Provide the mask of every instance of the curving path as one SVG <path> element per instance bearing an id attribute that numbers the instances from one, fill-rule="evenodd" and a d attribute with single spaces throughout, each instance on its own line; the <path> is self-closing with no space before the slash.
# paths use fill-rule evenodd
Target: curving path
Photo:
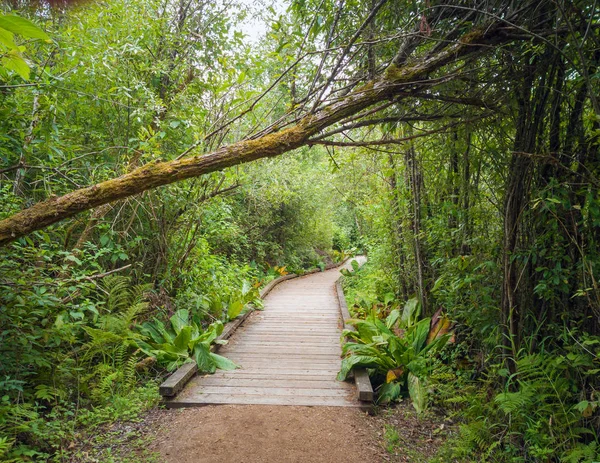
<path id="1" fill-rule="evenodd" d="M 348 383 L 336 381 L 336 375 L 339 370 L 341 353 L 340 340 L 342 322 L 334 284 L 340 275 L 338 268 L 286 281 L 275 287 L 265 299 L 265 309 L 252 314 L 230 339 L 229 343 L 221 348 L 218 352 L 239 364 L 242 368 L 232 371 L 219 371 L 212 375 L 199 376 L 193 379 L 178 396 L 169 403 L 169 407 L 180 407 L 218 404 L 296 405 L 358 407 L 354 386 Z"/>

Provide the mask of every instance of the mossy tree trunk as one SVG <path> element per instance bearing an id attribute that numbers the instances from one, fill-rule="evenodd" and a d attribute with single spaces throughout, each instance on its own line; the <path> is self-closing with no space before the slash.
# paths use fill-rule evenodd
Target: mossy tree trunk
<path id="1" fill-rule="evenodd" d="M 450 46 L 437 53 L 422 57 L 400 67 L 391 64 L 382 74 L 350 93 L 341 100 L 304 116 L 295 126 L 279 131 L 272 131 L 256 139 L 244 140 L 221 148 L 208 154 L 169 161 L 149 163 L 117 178 L 105 181 L 96 185 L 74 191 L 63 196 L 48 199 L 0 221 L 0 245 L 90 209 L 155 188 L 261 158 L 274 157 L 311 143 L 311 137 L 328 127 L 358 113 L 362 110 L 382 101 L 393 99 L 400 101 L 409 97 L 411 92 L 423 90 L 439 83 L 438 79 L 427 80 L 430 74 L 448 64 L 485 49 L 490 50 L 488 46 L 512 40 L 496 27 L 489 26 L 484 29 L 475 29 Z"/>

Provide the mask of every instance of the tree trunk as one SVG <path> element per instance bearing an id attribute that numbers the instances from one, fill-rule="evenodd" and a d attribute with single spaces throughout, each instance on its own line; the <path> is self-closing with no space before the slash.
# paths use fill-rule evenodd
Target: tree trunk
<path id="1" fill-rule="evenodd" d="M 529 202 L 530 186 L 533 176 L 533 163 L 529 153 L 536 153 L 540 133 L 543 133 L 543 126 L 550 89 L 548 83 L 553 81 L 553 76 L 556 71 L 556 66 L 551 66 L 551 53 L 520 70 L 524 76 L 517 97 L 518 103 L 514 149 L 509 169 L 504 202 L 503 271 L 503 281 L 501 305 L 502 313 L 504 353 L 510 370 L 514 373 L 517 354 L 519 350 L 525 321 L 523 308 L 532 303 L 532 292 L 523 288 L 531 282 L 529 262 L 521 263 L 516 259 L 519 239 L 528 231 L 523 225 L 523 215 Z M 538 85 L 534 85 L 537 79 Z"/>
<path id="2" fill-rule="evenodd" d="M 468 132 L 466 141 L 467 145 L 463 154 L 463 171 L 462 194 L 462 214 L 463 230 L 461 234 L 460 254 L 463 255 L 470 254 L 471 251 L 469 243 L 471 236 L 470 197 L 471 191 L 471 177 L 470 160 L 471 138 L 471 133 Z"/>
<path id="3" fill-rule="evenodd" d="M 411 194 L 411 204 L 412 208 L 411 221 L 411 225 L 413 237 L 413 247 L 416 271 L 416 288 L 418 293 L 418 297 L 422 307 L 422 314 L 426 317 L 429 313 L 427 289 L 425 279 L 425 258 L 423 252 L 421 241 L 421 188 L 422 184 L 420 168 L 416 159 L 414 147 L 412 142 L 406 152 L 406 164 L 407 178 Z"/>
<path id="4" fill-rule="evenodd" d="M 398 100 L 408 98 L 410 91 L 422 90 L 437 83 L 437 78 L 429 81 L 426 77 L 432 72 L 467 55 L 480 51 L 483 47 L 477 46 L 499 43 L 511 39 L 497 33 L 497 27 L 490 26 L 483 29 L 477 29 L 463 36 L 459 41 L 437 53 L 402 67 L 391 66 L 381 75 L 355 90 L 339 101 L 305 116 L 294 126 L 278 132 L 273 129 L 256 139 L 244 140 L 221 148 L 208 154 L 163 162 L 154 162 L 140 167 L 129 173 L 93 186 L 77 190 L 58 198 L 51 198 L 0 221 L 0 245 L 90 209 L 158 187 L 257 159 L 277 156 L 310 143 L 310 137 L 329 126 L 379 102 L 393 98 Z"/>
<path id="5" fill-rule="evenodd" d="M 35 129 L 39 121 L 39 97 L 38 93 L 34 93 L 32 108 L 32 118 L 25 137 L 18 162 L 19 167 L 16 171 L 15 179 L 13 185 L 13 193 L 18 196 L 24 196 L 24 183 L 26 170 L 23 166 L 26 160 L 25 155 L 28 150 L 31 143 L 33 141 Z"/>
<path id="6" fill-rule="evenodd" d="M 406 283 L 406 258 L 403 251 L 403 231 L 399 201 L 400 201 L 400 193 L 397 178 L 398 174 L 394 154 L 390 151 L 388 154 L 388 164 L 391 174 L 388 178 L 390 189 L 390 208 L 392 216 L 392 236 L 394 259 L 398 261 L 395 269 L 397 273 L 397 287 L 402 299 L 406 300 L 409 296 L 409 292 Z"/>

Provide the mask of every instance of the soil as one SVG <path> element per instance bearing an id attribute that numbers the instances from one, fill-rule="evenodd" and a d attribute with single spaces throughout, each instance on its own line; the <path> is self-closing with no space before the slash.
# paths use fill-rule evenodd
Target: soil
<path id="1" fill-rule="evenodd" d="M 174 410 L 162 410 L 159 428 L 153 431 L 155 438 L 149 448 L 161 455 L 157 460 L 169 463 L 229 463 L 234 462 L 257 463 L 328 463 L 426 462 L 435 455 L 451 429 L 441 416 L 430 413 L 424 417 L 418 417 L 409 402 L 405 401 L 392 408 L 378 410 L 373 416 L 354 408 L 244 405 L 224 405 Z"/>
<path id="2" fill-rule="evenodd" d="M 393 407 L 376 410 L 370 415 L 353 408 L 245 405 L 223 405 L 171 410 L 156 408 L 145 413 L 135 422 L 118 422 L 97 430 L 94 435 L 82 436 L 69 447 L 69 457 L 65 461 L 72 463 L 172 463 L 233 462 L 254 463 L 317 463 L 343 462 L 378 463 L 388 462 L 401 463 L 425 463 L 435 456 L 453 428 L 443 416 L 429 412 L 419 418 L 408 400 Z"/>
<path id="3" fill-rule="evenodd" d="M 369 428 L 366 424 L 368 417 L 357 409 L 340 407 L 263 406 L 258 405 L 223 405 L 170 411 L 171 417 L 163 433 L 157 436 L 154 446 L 167 463 L 229 463 L 233 462 L 288 463 L 329 463 L 338 462 L 357 463 L 381 461 L 384 452 L 373 439 Z"/>

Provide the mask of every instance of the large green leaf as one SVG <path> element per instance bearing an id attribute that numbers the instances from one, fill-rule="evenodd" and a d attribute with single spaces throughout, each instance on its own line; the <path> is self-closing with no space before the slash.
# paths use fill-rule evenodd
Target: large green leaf
<path id="1" fill-rule="evenodd" d="M 180 349 L 171 343 L 164 343 L 159 345 L 155 346 L 155 351 L 158 353 L 166 353 L 174 355 L 178 357 L 185 358 L 189 356 L 187 350 Z"/>
<path id="2" fill-rule="evenodd" d="M 342 354 L 345 355 L 350 352 L 360 355 L 376 356 L 380 355 L 380 351 L 376 348 L 370 345 L 359 343 L 353 343 L 349 342 L 344 345 L 342 350 Z"/>
<path id="3" fill-rule="evenodd" d="M 189 311 L 185 309 L 179 309 L 170 319 L 171 325 L 176 334 L 180 334 L 179 333 L 183 327 L 189 325 Z"/>
<path id="4" fill-rule="evenodd" d="M 387 328 L 391 330 L 397 323 L 400 317 L 400 313 L 398 309 L 393 309 L 388 316 L 385 321 Z"/>
<path id="5" fill-rule="evenodd" d="M 13 15 L 0 15 L 0 27 L 15 34 L 18 34 L 25 38 L 46 40 L 50 40 L 50 38 L 43 30 L 27 19 Z"/>
<path id="6" fill-rule="evenodd" d="M 361 321 L 354 324 L 360 337 L 363 342 L 368 343 L 373 343 L 373 336 L 377 336 L 381 333 L 374 324 L 369 322 Z"/>
<path id="7" fill-rule="evenodd" d="M 199 341 L 202 342 L 212 343 L 223 331 L 223 325 L 221 321 L 217 321 L 212 323 L 203 334 L 199 337 Z"/>
<path id="8" fill-rule="evenodd" d="M 430 323 L 430 318 L 425 318 L 412 327 L 410 329 L 407 333 L 407 338 L 413 347 L 416 354 L 418 354 L 422 350 L 425 345 L 429 331 Z"/>
<path id="9" fill-rule="evenodd" d="M 196 345 L 194 349 L 194 357 L 196 361 L 199 371 L 204 372 L 213 373 L 216 369 L 215 362 L 211 356 L 210 347 L 209 343 L 205 342 L 201 342 Z"/>
<path id="10" fill-rule="evenodd" d="M 408 327 L 414 324 L 418 318 L 421 311 L 421 307 L 419 302 L 417 298 L 410 298 L 406 303 L 402 314 L 401 321 L 404 327 Z"/>
<path id="11" fill-rule="evenodd" d="M 357 355 L 353 355 L 343 359 L 341 363 L 341 367 L 340 371 L 337 376 L 338 381 L 344 381 L 352 369 L 357 366 L 366 367 L 374 367 L 378 365 L 379 361 L 378 357 Z"/>
<path id="12" fill-rule="evenodd" d="M 14 34 L 11 32 L 7 30 L 0 27 L 0 43 L 10 49 L 16 49 L 17 47 L 15 43 L 14 42 Z"/>
<path id="13" fill-rule="evenodd" d="M 401 338 L 395 336 L 388 339 L 388 351 L 393 358 L 396 363 L 400 365 L 402 364 L 402 359 L 407 349 L 405 341 Z"/>
<path id="14" fill-rule="evenodd" d="M 394 336 L 394 333 L 387 327 L 385 323 L 378 318 L 376 316 L 373 322 L 376 328 L 379 332 L 380 334 L 386 336 L 384 337 L 390 336 Z"/>
<path id="15" fill-rule="evenodd" d="M 421 413 L 425 410 L 426 406 L 427 398 L 427 392 L 422 382 L 419 377 L 411 373 L 409 373 L 407 378 L 409 395 L 410 395 L 413 405 L 417 412 L 417 413 Z"/>
<path id="16" fill-rule="evenodd" d="M 174 341 L 175 337 L 165 326 L 161 321 L 155 319 L 154 324 L 154 325 L 156 329 L 160 334 L 161 338 L 163 342 L 168 342 L 172 343 Z"/>
<path id="17" fill-rule="evenodd" d="M 223 370 L 233 370 L 241 367 L 234 362 L 227 358 L 210 352 L 210 356 L 214 363 L 217 368 Z"/>
<path id="18" fill-rule="evenodd" d="M 7 69 L 11 70 L 15 72 L 24 79 L 28 81 L 30 74 L 30 70 L 29 66 L 16 50 L 12 50 L 3 57 L 1 61 L 3 67 Z"/>
<path id="19" fill-rule="evenodd" d="M 397 401 L 401 394 L 401 385 L 395 382 L 391 382 L 389 383 L 385 383 L 380 387 L 377 400 L 378 403 L 384 404 L 392 402 Z"/>
<path id="20" fill-rule="evenodd" d="M 188 353 L 188 346 L 192 338 L 192 326 L 185 326 L 184 328 L 183 326 L 175 339 L 173 344 L 178 351 Z"/>
<path id="21" fill-rule="evenodd" d="M 231 320 L 235 319 L 241 312 L 244 307 L 244 303 L 240 300 L 236 300 L 229 304 L 228 311 L 228 318 Z"/>
<path id="22" fill-rule="evenodd" d="M 450 334 L 445 334 L 435 339 L 424 347 L 422 353 L 428 353 L 430 352 L 434 354 L 439 352 L 448 342 L 452 335 Z"/>
<path id="23" fill-rule="evenodd" d="M 150 357 L 156 357 L 156 354 L 153 347 L 149 344 L 141 340 L 137 340 L 136 343 L 140 350 Z"/>
<path id="24" fill-rule="evenodd" d="M 155 343 L 161 343 L 165 341 L 161 333 L 154 324 L 149 322 L 145 322 L 140 326 L 138 328 L 141 333 L 146 337 L 150 337 Z"/>

